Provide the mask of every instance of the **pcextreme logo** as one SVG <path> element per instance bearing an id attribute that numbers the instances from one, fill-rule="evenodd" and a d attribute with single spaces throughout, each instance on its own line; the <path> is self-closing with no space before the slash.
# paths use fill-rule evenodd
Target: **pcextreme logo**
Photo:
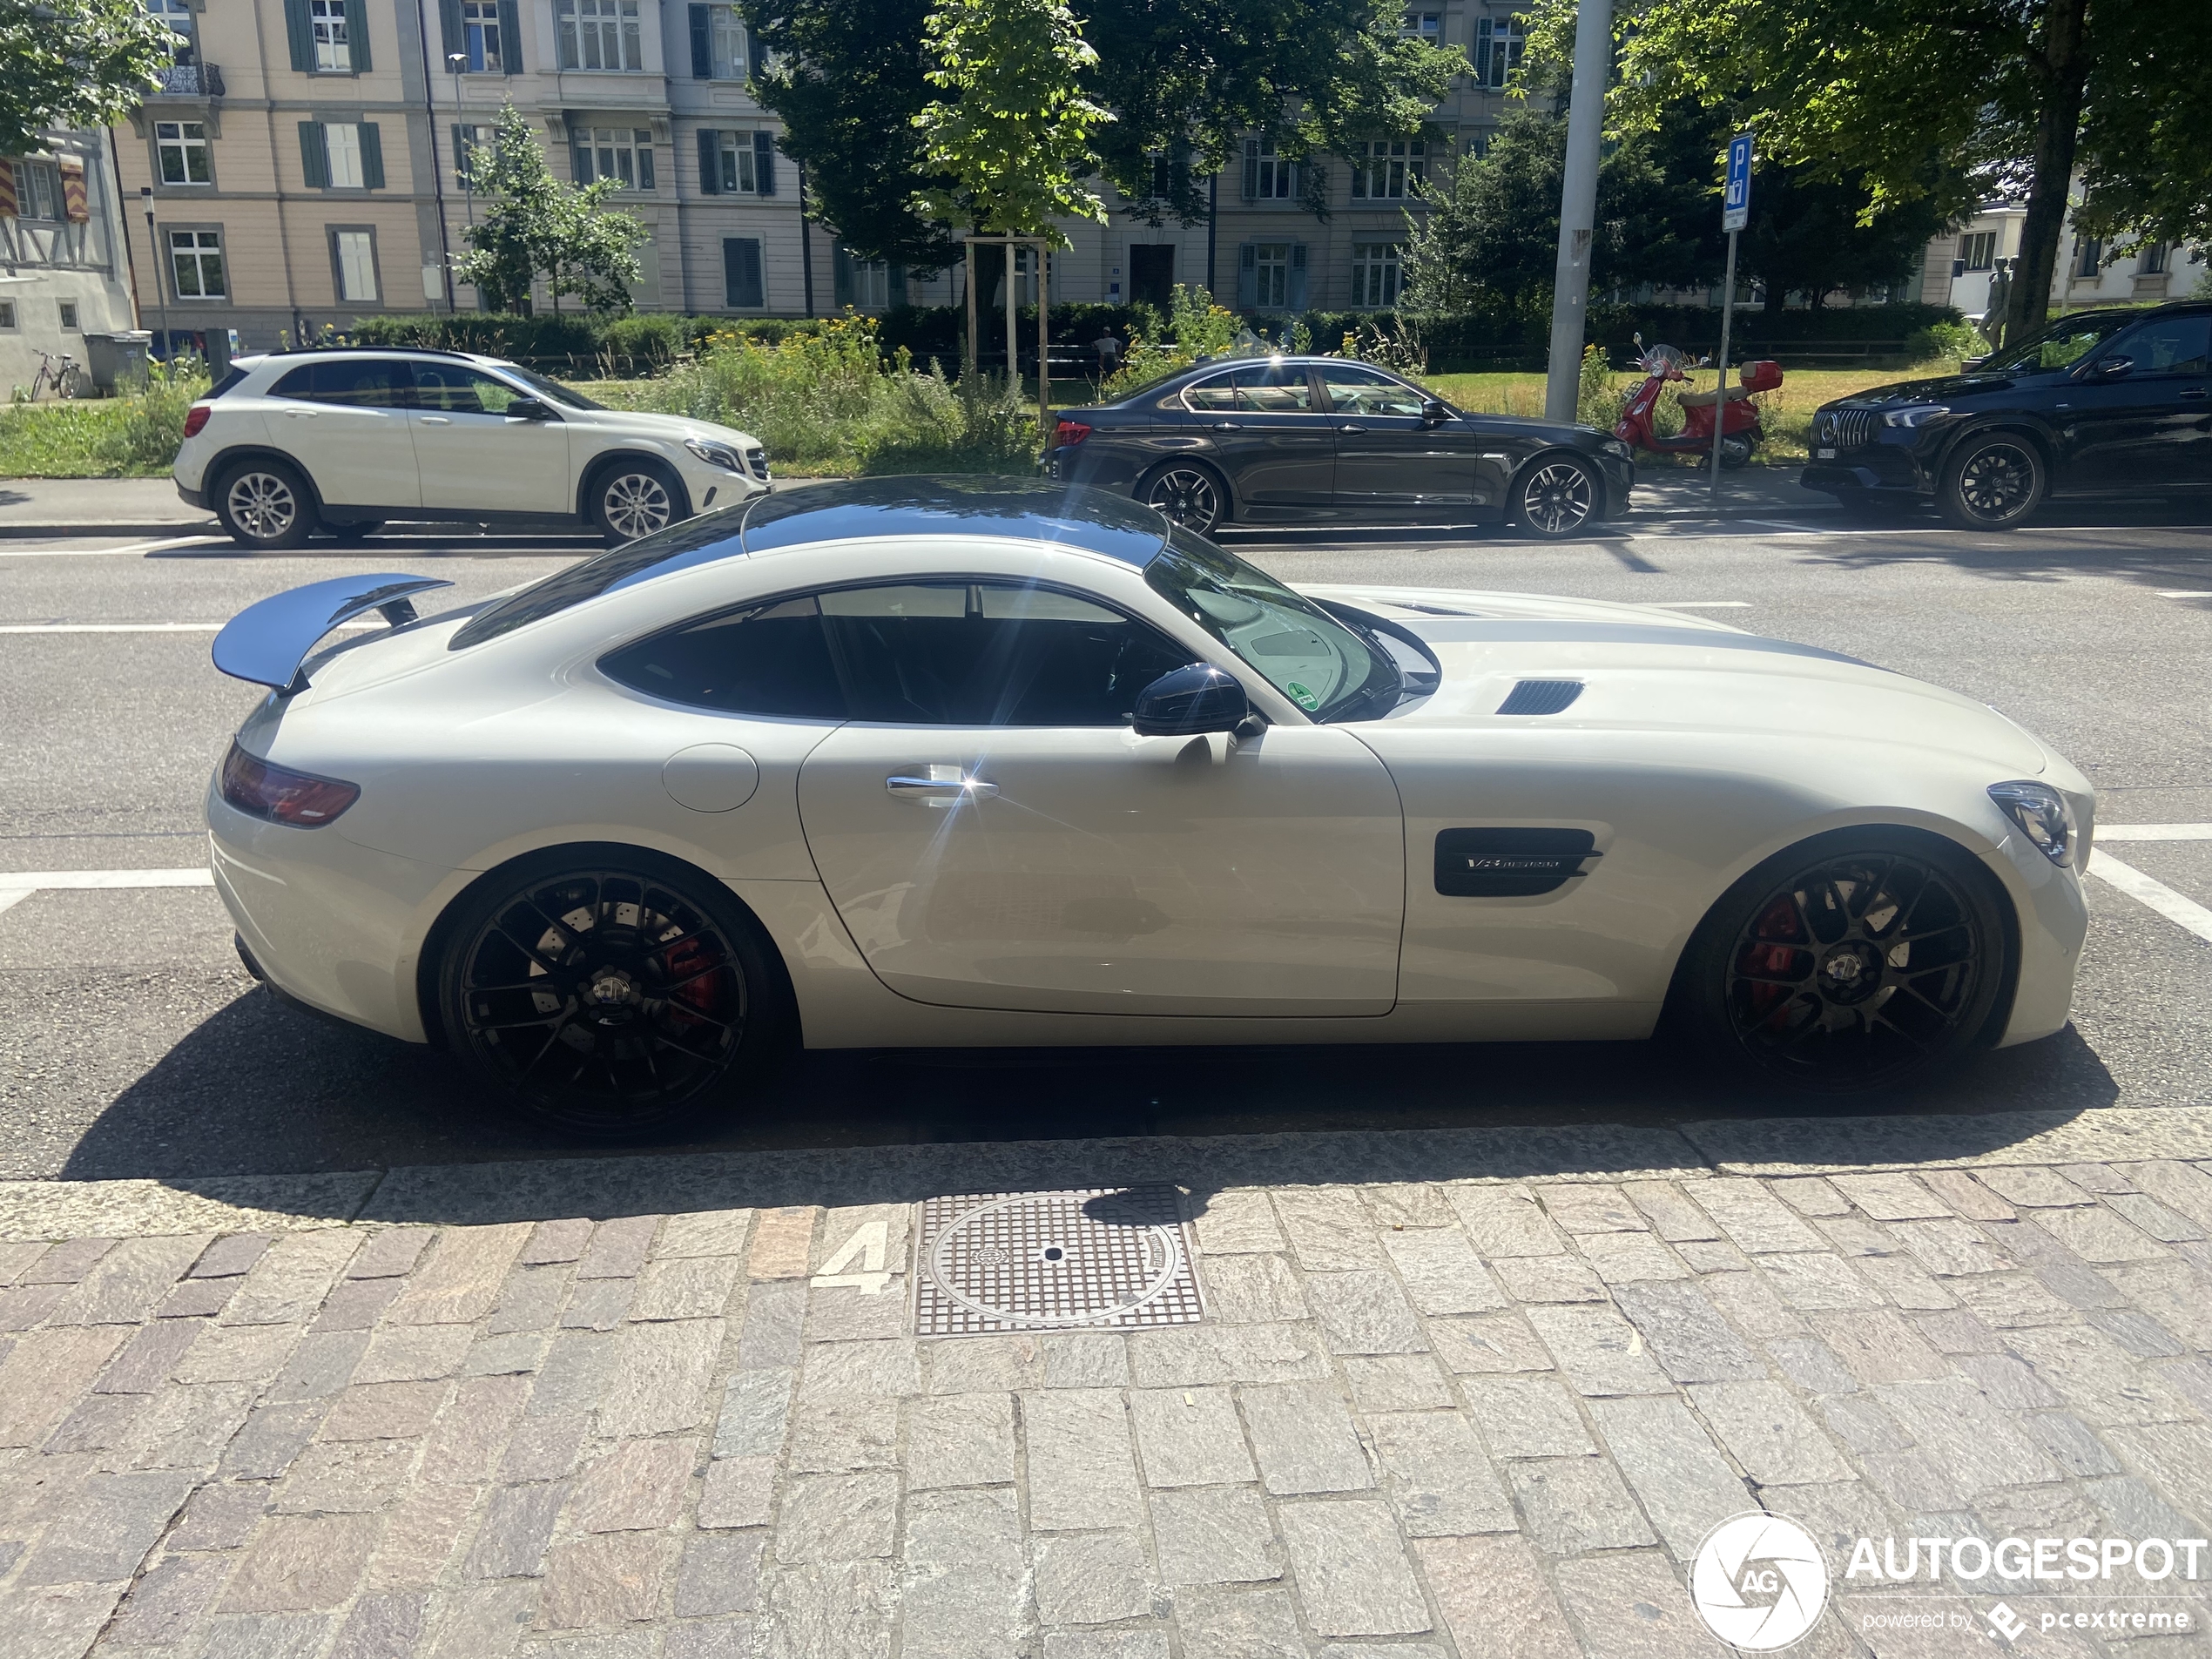
<path id="1" fill-rule="evenodd" d="M 1694 1557 L 1689 1582 L 1690 1599 L 1706 1626 L 1721 1641 L 1746 1652 L 1771 1652 L 1791 1645 L 1808 1633 L 1822 1614 L 1828 1595 L 1829 1572 L 1815 1540 L 1796 1521 L 1752 1511 L 1723 1521 L 1708 1534 Z"/>

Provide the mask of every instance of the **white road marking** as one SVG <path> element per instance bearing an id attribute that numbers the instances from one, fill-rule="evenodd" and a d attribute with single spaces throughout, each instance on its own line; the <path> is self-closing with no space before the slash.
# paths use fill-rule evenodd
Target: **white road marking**
<path id="1" fill-rule="evenodd" d="M 193 535 L 185 536 L 109 548 L 85 548 L 65 546 L 54 546 L 24 549 L 0 548 L 0 558 L 25 558 L 72 556 L 138 556 L 160 550 L 221 541 L 228 538 L 207 535 Z"/>
<path id="2" fill-rule="evenodd" d="M 1746 517 L 1738 522 L 1781 530 L 1795 534 L 1827 534 L 1835 532 L 1823 531 L 1795 523 L 1760 520 Z"/>
<path id="3" fill-rule="evenodd" d="M 2100 846 L 2110 840 L 2142 841 L 2182 841 L 2212 840 L 2212 823 L 2174 824 L 2099 824 L 2094 826 L 2094 843 Z"/>
<path id="4" fill-rule="evenodd" d="M 141 623 L 138 624 L 59 624 L 0 625 L 0 635 L 51 634 L 84 634 L 215 632 L 225 624 L 218 623 Z"/>
<path id="5" fill-rule="evenodd" d="M 2156 597 L 2180 599 L 2188 598 L 2212 599 L 2212 590 L 2156 590 Z"/>
<path id="6" fill-rule="evenodd" d="M 1682 609 L 1753 608 L 1752 602 L 1737 601 L 1709 601 L 1705 602 L 1647 602 L 1649 608 Z"/>
<path id="7" fill-rule="evenodd" d="M 9 891 L 121 889 L 212 886 L 212 870 L 203 867 L 0 873 L 0 887 Z"/>
<path id="8" fill-rule="evenodd" d="M 2208 942 L 2212 942 L 2212 911 L 2098 848 L 2093 851 L 2088 872 Z"/>

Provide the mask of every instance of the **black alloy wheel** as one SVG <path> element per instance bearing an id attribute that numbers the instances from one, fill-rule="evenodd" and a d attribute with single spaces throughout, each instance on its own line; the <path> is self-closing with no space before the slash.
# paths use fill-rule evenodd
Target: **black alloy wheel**
<path id="1" fill-rule="evenodd" d="M 1979 1040 L 2003 987 L 2006 945 L 1986 873 L 1930 837 L 1842 832 L 1859 842 L 1820 852 L 1811 843 L 1753 871 L 1709 916 L 1684 956 L 1678 983 L 1705 1043 L 1763 1079 L 1814 1092 L 1841 1093 L 1901 1084 L 1959 1056 Z"/>
<path id="2" fill-rule="evenodd" d="M 2040 502 L 2047 489 L 2046 469 L 2041 457 L 2032 441 L 2014 434 L 1999 433 L 1966 442 L 1945 467 L 1936 503 L 1947 523 L 1963 529 L 2006 529 L 2020 524 Z"/>
<path id="3" fill-rule="evenodd" d="M 1585 463 L 1568 455 L 1542 456 L 1526 471 L 1514 495 L 1514 508 L 1526 529 L 1544 539 L 1561 539 L 1576 534 L 1597 515 L 1602 489 L 1593 470 Z"/>
<path id="4" fill-rule="evenodd" d="M 307 486 L 298 470 L 284 462 L 256 460 L 243 463 L 225 475 L 213 494 L 214 507 L 224 529 L 239 545 L 258 550 L 290 550 L 305 544 L 318 519 Z"/>
<path id="5" fill-rule="evenodd" d="M 590 504 L 592 516 L 611 545 L 619 545 L 651 535 L 690 515 L 681 484 L 669 469 L 656 461 L 624 460 L 613 463 L 593 482 Z"/>
<path id="6" fill-rule="evenodd" d="M 1169 463 L 1148 477 L 1139 498 L 1177 524 L 1197 534 L 1207 534 L 1227 517 L 1227 495 L 1220 479 L 1211 469 L 1192 463 Z"/>
<path id="7" fill-rule="evenodd" d="M 442 966 L 441 1006 L 448 1037 L 484 1077 L 529 1114 L 571 1130 L 606 1137 L 650 1130 L 692 1113 L 780 1049 L 781 987 L 768 968 L 765 942 L 732 899 L 714 893 L 707 878 L 644 855 L 603 864 L 562 861 L 514 872 L 474 900 L 451 932 Z"/>

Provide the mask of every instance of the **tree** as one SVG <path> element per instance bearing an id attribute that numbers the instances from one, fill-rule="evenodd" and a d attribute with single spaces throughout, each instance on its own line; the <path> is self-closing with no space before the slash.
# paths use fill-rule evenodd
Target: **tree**
<path id="1" fill-rule="evenodd" d="M 0 155 L 17 155 L 40 151 L 46 131 L 104 127 L 123 118 L 158 84 L 159 72 L 173 57 L 176 38 L 165 23 L 148 12 L 138 0 L 0 0 Z"/>
<path id="2" fill-rule="evenodd" d="M 468 163 L 475 189 L 490 203 L 481 219 L 463 233 L 471 249 L 453 261 L 455 278 L 476 287 L 492 308 L 530 314 L 532 282 L 543 273 L 556 312 L 563 293 L 577 293 L 589 312 L 627 311 L 631 288 L 642 273 L 634 251 L 650 234 L 637 217 L 601 205 L 620 183 L 608 179 L 581 186 L 563 186 L 554 178 L 529 124 L 509 102 L 495 121 L 492 144 L 472 145 Z"/>
<path id="3" fill-rule="evenodd" d="M 1106 221 L 1104 205 L 1078 181 L 1089 168 L 1089 132 L 1112 117 L 1082 93 L 1079 78 L 1098 57 L 1079 32 L 1073 13 L 1055 0 L 943 0 L 925 24 L 928 65 L 924 78 L 941 93 L 913 118 L 925 139 L 925 163 L 952 183 L 927 182 L 915 193 L 914 210 L 930 219 L 962 222 L 981 231 L 1054 237 L 1065 245 L 1055 221 L 1062 216 Z"/>
<path id="4" fill-rule="evenodd" d="M 1964 214 L 1978 195 L 2026 193 L 2020 264 L 2009 300 L 2008 327 L 2020 331 L 2044 319 L 2075 168 L 2088 184 L 2082 222 L 2116 231 L 2204 233 L 2212 164 L 2205 151 L 2207 97 L 2197 53 L 2168 0 L 1630 0 L 1615 12 L 1622 72 L 1613 94 L 1617 113 L 1632 123 L 1685 95 L 1756 130 L 1767 156 L 1839 184 L 1856 177 L 1867 191 L 1865 217 L 1906 201 L 1928 201 L 1941 219 Z M 1570 25 L 1574 0 L 1545 0 L 1535 47 L 1555 56 Z"/>
<path id="5" fill-rule="evenodd" d="M 1861 174 L 1832 180 L 1808 169 L 1770 165 L 1755 168 L 1752 213 L 1742 241 L 1738 275 L 1764 282 L 1767 310 L 1780 309 L 1790 293 L 1800 292 L 1817 310 L 1829 294 L 1909 283 L 1917 279 L 1927 243 L 1952 222 L 1949 215 L 1927 196 L 1876 208 L 1873 191 Z"/>
<path id="6" fill-rule="evenodd" d="M 1087 170 L 1112 182 L 1146 219 L 1201 222 L 1206 212 L 1204 179 L 1237 158 L 1246 134 L 1265 132 L 1291 159 L 1344 153 L 1366 138 L 1438 137 L 1429 113 L 1466 65 L 1462 54 L 1402 37 L 1402 0 L 1077 0 L 1076 25 L 1098 54 L 1079 78 L 1084 95 L 1115 118 L 1092 129 Z M 949 182 L 926 162 L 923 136 L 910 124 L 935 95 L 923 77 L 925 0 L 737 0 L 749 27 L 772 55 L 772 67 L 755 82 L 761 101 L 785 122 L 784 148 L 804 167 L 816 212 L 856 254 L 939 268 L 953 255 L 945 230 L 914 206 Z M 1317 206 L 1324 170 L 1308 167 L 1309 206 Z"/>

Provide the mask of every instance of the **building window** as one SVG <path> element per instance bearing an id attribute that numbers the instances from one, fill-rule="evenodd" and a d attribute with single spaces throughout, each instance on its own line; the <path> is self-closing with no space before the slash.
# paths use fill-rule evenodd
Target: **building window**
<path id="1" fill-rule="evenodd" d="M 1486 17 L 1478 21 L 1475 60 L 1475 84 L 1481 86 L 1500 90 L 1506 86 L 1509 75 L 1521 65 L 1525 46 L 1525 27 L 1522 18 L 1517 15 L 1494 20 Z"/>
<path id="2" fill-rule="evenodd" d="M 351 72 L 352 51 L 347 17 L 346 0 L 309 0 L 309 14 L 316 71 Z"/>
<path id="3" fill-rule="evenodd" d="M 1262 309 L 1285 309 L 1290 304 L 1291 245 L 1285 243 L 1264 243 L 1256 245 L 1254 253 L 1256 274 L 1256 305 Z"/>
<path id="4" fill-rule="evenodd" d="M 1393 242 L 1379 243 L 1354 243 L 1352 252 L 1352 305 L 1357 308 L 1391 308 L 1398 303 L 1401 283 L 1400 245 Z"/>
<path id="5" fill-rule="evenodd" d="M 2104 245 L 2100 238 L 2081 238 L 2077 239 L 2077 251 L 2074 276 L 2080 280 L 2097 280 L 2101 275 Z"/>
<path id="6" fill-rule="evenodd" d="M 14 331 L 18 327 L 17 314 L 16 302 L 11 300 L 0 300 L 0 331 Z"/>
<path id="7" fill-rule="evenodd" d="M 452 138 L 455 185 L 466 188 L 473 186 L 473 175 L 470 164 L 471 154 L 478 147 L 491 148 L 496 138 L 496 130 L 489 126 L 475 124 L 455 124 L 452 128 Z"/>
<path id="8" fill-rule="evenodd" d="M 580 185 L 600 180 L 614 180 L 621 190 L 654 190 L 658 185 L 649 131 L 628 129 L 594 128 L 580 129 L 575 149 L 576 182 Z"/>
<path id="9" fill-rule="evenodd" d="M 173 274 L 173 293 L 178 299 L 221 300 L 227 297 L 226 270 L 219 230 L 171 230 L 168 234 Z"/>
<path id="10" fill-rule="evenodd" d="M 73 332 L 79 330 L 79 309 L 78 302 L 64 300 L 58 304 L 60 327 L 63 330 Z"/>
<path id="11" fill-rule="evenodd" d="M 204 124 L 196 122 L 158 122 L 154 123 L 160 181 L 165 185 L 204 185 L 212 183 L 209 148 Z"/>
<path id="12" fill-rule="evenodd" d="M 1993 265 L 1996 235 L 1995 232 L 1977 232 L 1963 234 L 1959 246 L 1959 257 L 1966 272 L 1979 272 L 1991 270 Z"/>
<path id="13" fill-rule="evenodd" d="M 334 229 L 331 233 L 335 286 L 338 300 L 347 303 L 375 304 L 378 297 L 374 235 L 368 229 Z"/>
<path id="14" fill-rule="evenodd" d="M 891 305 L 891 268 L 887 261 L 863 260 L 846 250 L 840 250 L 837 272 L 840 303 L 866 311 L 882 311 Z"/>
<path id="15" fill-rule="evenodd" d="M 358 189 L 365 187 L 359 125 L 349 124 L 330 124 L 324 126 L 328 187 Z"/>
<path id="16" fill-rule="evenodd" d="M 642 65 L 638 0 L 556 0 L 560 64 L 563 69 L 635 71 Z"/>
<path id="17" fill-rule="evenodd" d="M 1358 148 L 1352 171 L 1352 195 L 1355 199 L 1399 200 L 1420 194 L 1426 171 L 1426 144 L 1420 141 L 1373 140 Z"/>
<path id="18" fill-rule="evenodd" d="M 725 279 L 725 306 L 732 309 L 758 309 L 765 306 L 760 240 L 756 238 L 725 239 L 723 245 Z"/>
<path id="19" fill-rule="evenodd" d="M 710 75 L 715 80 L 744 80 L 747 75 L 749 60 L 745 28 L 732 5 L 714 5 L 709 9 Z"/>
<path id="20" fill-rule="evenodd" d="M 145 7 L 149 14 L 166 23 L 172 32 L 172 61 L 179 65 L 195 63 L 195 16 L 187 0 L 145 0 Z"/>
<path id="21" fill-rule="evenodd" d="M 1409 10 L 1405 14 L 1401 26 L 1401 34 L 1407 37 L 1415 38 L 1432 45 L 1440 45 L 1443 40 L 1442 17 L 1440 12 L 1430 10 Z"/>
<path id="22" fill-rule="evenodd" d="M 1170 197 L 1174 192 L 1175 169 L 1173 158 L 1167 152 L 1151 152 L 1146 158 L 1149 178 L 1148 197 L 1156 199 L 1162 199 Z"/>
<path id="23" fill-rule="evenodd" d="M 1295 164 L 1288 158 L 1277 156 L 1275 140 L 1271 138 L 1253 138 L 1246 139 L 1244 153 L 1244 198 L 1249 200 L 1291 199 L 1296 194 Z"/>
<path id="24" fill-rule="evenodd" d="M 63 199 L 57 170 L 51 162 L 32 159 L 17 162 L 15 168 L 17 181 L 17 212 L 25 219 L 59 220 L 63 216 Z"/>
<path id="25" fill-rule="evenodd" d="M 724 193 L 752 193 L 756 192 L 755 145 L 751 132 L 722 132 L 718 134 L 720 188 Z"/>
<path id="26" fill-rule="evenodd" d="M 468 72 L 475 73 L 502 73 L 502 42 L 497 0 L 462 0 L 462 15 Z"/>
<path id="27" fill-rule="evenodd" d="M 2159 275 L 2167 273 L 2168 248 L 2164 243 L 2152 243 L 2141 246 L 2138 252 L 2137 273 L 2142 275 Z"/>

